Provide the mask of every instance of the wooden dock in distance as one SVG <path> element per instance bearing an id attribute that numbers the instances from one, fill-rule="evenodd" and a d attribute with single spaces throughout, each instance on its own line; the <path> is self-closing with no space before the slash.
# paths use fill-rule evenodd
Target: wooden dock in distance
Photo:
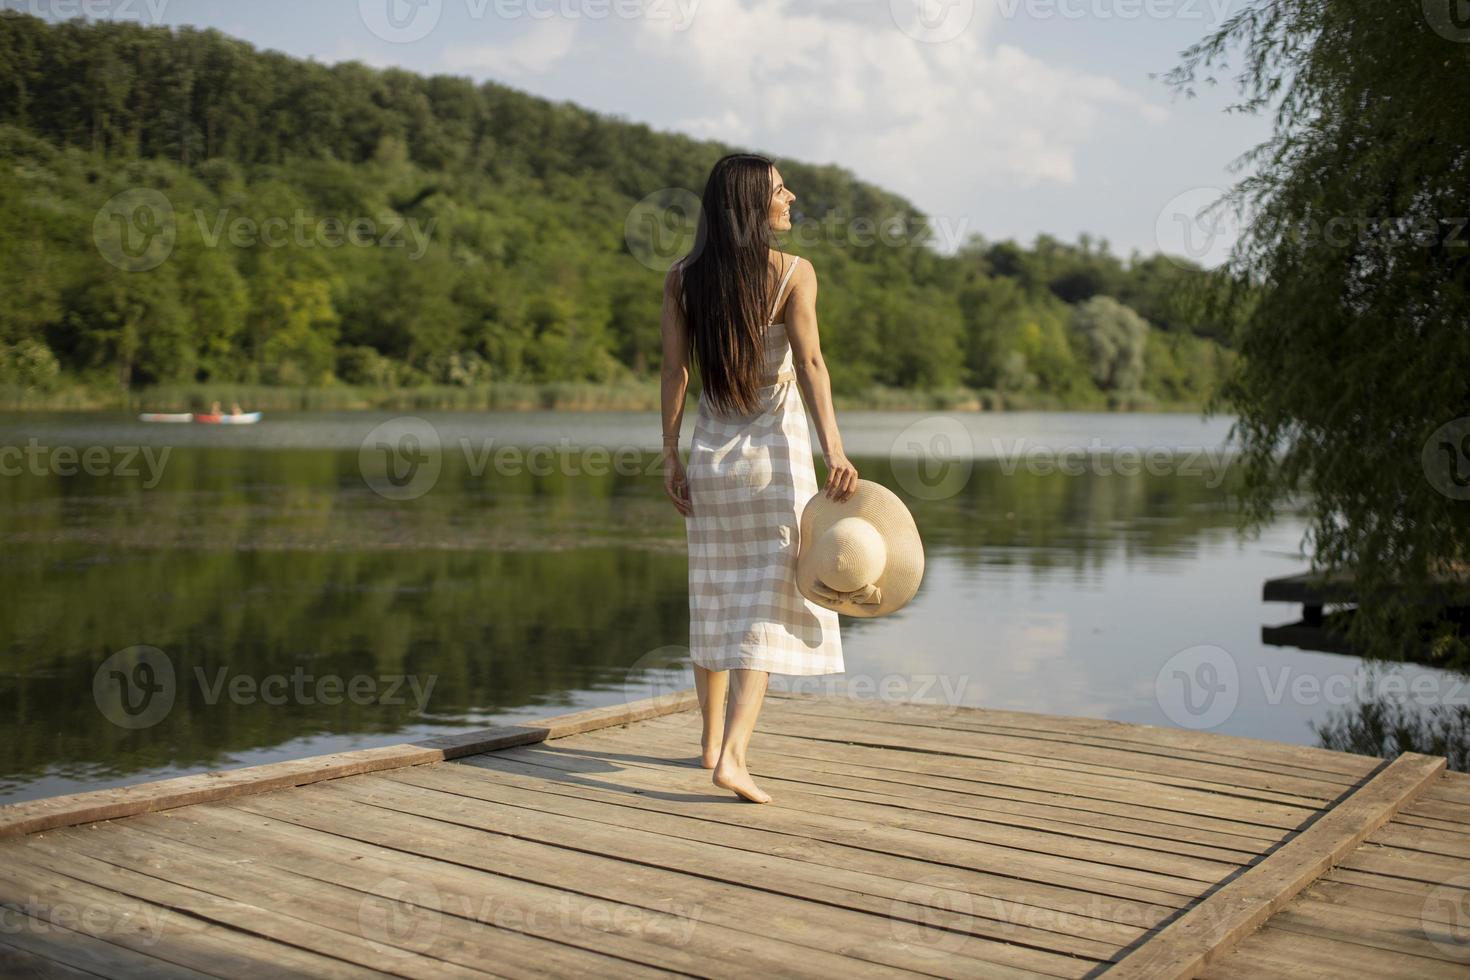
<path id="1" fill-rule="evenodd" d="M 1299 621 L 1260 627 L 1263 644 L 1347 655 L 1357 654 L 1344 636 L 1360 600 L 1355 577 L 1351 572 L 1341 571 L 1332 574 L 1311 571 L 1269 579 L 1263 584 L 1262 599 L 1266 602 L 1301 603 L 1302 613 Z M 1415 595 L 1413 601 L 1428 612 L 1436 607 L 1458 613 L 1463 621 L 1470 595 L 1470 568 L 1461 567 L 1436 577 L 1437 584 Z M 1420 654 L 1423 662 L 1433 664 L 1437 659 L 1426 643 Z M 1324 610 L 1330 605 L 1344 607 L 1329 613 Z"/>
<path id="2" fill-rule="evenodd" d="M 1014 712 L 772 695 L 752 746 L 751 769 L 776 800 L 758 807 L 715 789 L 695 762 L 699 722 L 691 691 L 656 699 L 458 737 L 0 807 L 0 974 L 67 977 L 444 976 L 808 976 L 1346 978 L 1470 976 L 1470 935 L 1459 911 L 1470 898 L 1470 776 L 1445 771 L 1443 759 L 1413 755 L 1384 760 L 1198 732 Z"/>

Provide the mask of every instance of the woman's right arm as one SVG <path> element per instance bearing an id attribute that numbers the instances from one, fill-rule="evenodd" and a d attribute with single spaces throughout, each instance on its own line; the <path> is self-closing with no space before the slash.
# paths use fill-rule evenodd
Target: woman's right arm
<path id="1" fill-rule="evenodd" d="M 820 348 L 816 310 L 818 281 L 810 261 L 801 264 L 793 275 L 793 284 L 786 310 L 787 333 L 792 348 L 793 364 L 805 403 L 812 411 L 828 473 L 823 493 L 833 500 L 845 500 L 854 492 L 858 478 L 857 472 L 845 455 L 832 404 L 830 378 Z"/>

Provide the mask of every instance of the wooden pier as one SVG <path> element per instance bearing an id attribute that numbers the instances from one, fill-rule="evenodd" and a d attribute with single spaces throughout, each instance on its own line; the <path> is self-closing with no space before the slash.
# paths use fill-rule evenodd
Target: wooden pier
<path id="1" fill-rule="evenodd" d="M 1234 737 L 1078 718 L 972 709 L 771 695 L 752 746 L 751 770 L 775 800 L 761 807 L 714 788 L 697 764 L 698 712 L 691 692 L 462 736 L 0 807 L 0 974 L 67 977 L 645 976 L 946 977 L 1470 977 L 1470 778 L 1425 755 L 1385 760 Z"/>
<path id="2" fill-rule="evenodd" d="M 1351 655 L 1357 654 L 1344 635 L 1360 601 L 1355 576 L 1350 572 L 1324 573 L 1311 571 L 1269 579 L 1263 584 L 1262 599 L 1266 602 L 1298 603 L 1302 606 L 1301 618 L 1294 622 L 1261 626 L 1261 640 L 1266 645 L 1295 647 L 1306 650 Z M 1429 612 L 1438 609 L 1449 610 L 1466 622 L 1467 603 L 1470 599 L 1470 568 L 1459 566 L 1437 577 L 1437 584 L 1414 596 L 1413 601 Z M 1426 642 L 1418 655 L 1426 663 L 1433 663 L 1436 659 Z M 1327 613 L 1328 606 L 1340 607 Z"/>

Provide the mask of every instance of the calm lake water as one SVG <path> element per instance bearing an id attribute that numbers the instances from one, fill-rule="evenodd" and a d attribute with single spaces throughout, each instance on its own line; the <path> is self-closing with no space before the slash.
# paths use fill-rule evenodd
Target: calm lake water
<path id="1" fill-rule="evenodd" d="M 125 415 L 86 414 L 0 415 L 0 801 L 10 801 L 413 739 L 630 700 L 689 684 L 685 522 L 662 495 L 656 413 L 278 413 L 251 427 L 142 424 Z M 918 597 L 897 614 L 875 620 L 841 619 L 847 674 L 821 678 L 772 678 L 772 686 L 1109 718 L 1319 744 L 1310 724 L 1350 715 L 1383 688 L 1354 658 L 1262 645 L 1260 626 L 1297 619 L 1298 609 L 1261 603 L 1264 579 L 1303 570 L 1300 519 L 1290 512 L 1255 541 L 1234 533 L 1226 420 L 1170 415 L 842 413 L 845 448 L 863 477 L 889 485 L 910 505 L 926 545 L 927 569 Z M 1449 695 L 1456 679 L 1406 666 L 1397 679 Z"/>

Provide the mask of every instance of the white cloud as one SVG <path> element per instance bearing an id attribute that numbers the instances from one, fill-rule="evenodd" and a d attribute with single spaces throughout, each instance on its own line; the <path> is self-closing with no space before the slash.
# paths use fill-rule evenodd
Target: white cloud
<path id="1" fill-rule="evenodd" d="M 449 44 L 443 50 L 444 66 L 452 72 L 503 77 L 536 76 L 561 64 L 573 50 L 577 36 L 579 21 L 573 18 L 551 18 L 535 21 L 533 26 L 518 35 L 496 43 Z"/>
<path id="2" fill-rule="evenodd" d="M 993 4 L 976 4 L 974 19 L 960 36 L 938 44 L 916 41 L 887 18 L 836 17 L 824 3 L 795 5 L 776 0 L 702 3 L 686 30 L 654 17 L 638 21 L 634 40 L 648 71 L 673 80 L 674 115 L 695 134 L 760 147 L 772 147 L 813 162 L 835 161 L 924 205 L 945 201 L 977 201 L 977 189 L 1009 189 L 1078 182 L 1078 154 L 1092 136 L 1122 115 L 1155 123 L 1168 114 L 1113 78 L 1080 72 L 1038 59 L 1011 45 L 986 43 L 995 26 Z"/>
<path id="3" fill-rule="evenodd" d="M 731 142 L 746 142 L 752 135 L 751 127 L 732 109 L 728 109 L 723 112 L 706 116 L 689 117 L 675 120 L 673 124 L 674 129 L 700 139 L 713 139 Z"/>

